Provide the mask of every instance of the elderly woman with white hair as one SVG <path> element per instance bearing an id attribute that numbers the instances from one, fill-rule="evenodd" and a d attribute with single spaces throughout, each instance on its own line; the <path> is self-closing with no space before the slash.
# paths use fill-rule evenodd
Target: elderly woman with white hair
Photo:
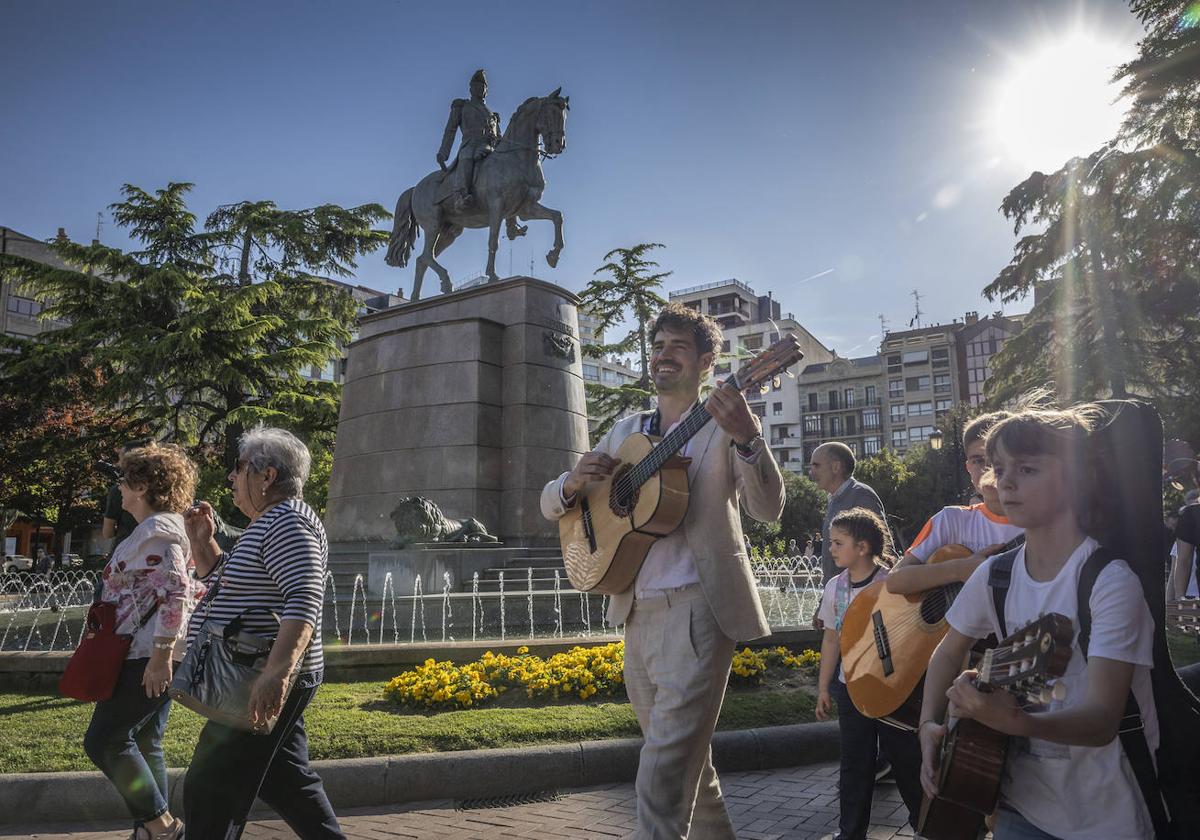
<path id="1" fill-rule="evenodd" d="M 250 703 L 251 721 L 262 722 L 279 715 L 270 734 L 258 734 L 209 721 L 202 731 L 185 780 L 184 806 L 188 840 L 216 840 L 239 837 L 256 795 L 269 804 L 301 838 L 343 838 L 320 778 L 310 767 L 303 713 L 322 680 L 321 618 L 329 549 L 324 528 L 316 513 L 301 498 L 312 460 L 306 446 L 288 431 L 260 426 L 241 436 L 238 462 L 229 475 L 235 505 L 252 521 L 228 555 L 216 543 L 213 508 L 202 502 L 187 512 L 185 521 L 197 574 L 210 588 L 210 596 L 193 616 L 188 643 L 194 644 L 200 625 L 209 618 L 220 624 L 241 616 L 245 632 L 276 637 L 264 669 L 253 686 Z M 299 675 L 288 695 L 289 677 L 299 669 Z"/>

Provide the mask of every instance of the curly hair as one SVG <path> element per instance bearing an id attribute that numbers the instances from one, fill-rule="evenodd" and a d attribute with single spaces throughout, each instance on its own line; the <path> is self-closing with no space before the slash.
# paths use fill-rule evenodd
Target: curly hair
<path id="1" fill-rule="evenodd" d="M 181 447 L 171 444 L 151 443 L 122 453 L 119 464 L 127 486 L 144 486 L 146 490 L 146 502 L 155 512 L 168 511 L 181 514 L 192 502 L 197 481 L 197 468 Z"/>
<path id="2" fill-rule="evenodd" d="M 877 564 L 889 568 L 893 565 L 895 558 L 891 536 L 888 527 L 879 515 L 864 507 L 854 507 L 838 513 L 830 522 L 830 529 L 838 528 L 844 531 L 856 542 L 862 541 L 867 543 L 872 556 Z"/>
<path id="3" fill-rule="evenodd" d="M 691 332 L 699 355 L 719 352 L 724 339 L 720 328 L 714 319 L 692 308 L 672 301 L 658 315 L 649 331 L 649 340 L 653 343 L 656 333 L 663 328 L 681 332 Z"/>

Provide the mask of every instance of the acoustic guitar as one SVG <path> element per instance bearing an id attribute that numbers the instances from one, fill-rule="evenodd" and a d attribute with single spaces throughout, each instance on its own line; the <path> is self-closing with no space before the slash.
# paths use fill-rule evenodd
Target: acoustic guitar
<path id="1" fill-rule="evenodd" d="M 942 746 L 939 767 L 938 795 L 932 799 L 924 796 L 916 833 L 927 840 L 977 840 L 985 817 L 996 810 L 1010 737 L 971 719 L 952 719 Z M 1013 694 L 1022 705 L 1065 699 L 1064 686 L 1053 681 L 1064 674 L 1072 654 L 1074 631 L 1071 620 L 1060 614 L 1050 613 L 1027 625 L 984 653 L 975 685 L 982 691 L 1004 690 Z"/>
<path id="2" fill-rule="evenodd" d="M 631 586 L 649 550 L 656 541 L 676 530 L 688 510 L 689 493 L 686 467 L 674 456 L 712 419 L 703 402 L 697 405 L 662 439 L 641 433 L 631 434 L 614 455 L 621 463 L 611 476 L 592 485 L 559 521 L 560 542 L 568 578 L 576 590 L 604 594 L 620 594 Z M 741 366 L 723 386 L 741 391 L 767 387 L 768 382 L 804 357 L 795 336 L 786 335 L 765 351 Z"/>
<path id="3" fill-rule="evenodd" d="M 948 631 L 946 613 L 963 585 L 959 581 L 916 593 L 898 594 L 888 591 L 885 579 L 873 583 L 858 594 L 848 607 L 843 620 L 840 641 L 843 671 L 849 695 L 856 708 L 866 717 L 879 718 L 902 728 L 915 729 L 919 721 L 922 681 L 934 650 Z M 948 544 L 935 550 L 927 562 L 934 564 L 967 557 L 975 552 L 960 544 Z M 1019 537 L 996 552 L 1008 551 L 1024 538 Z"/>

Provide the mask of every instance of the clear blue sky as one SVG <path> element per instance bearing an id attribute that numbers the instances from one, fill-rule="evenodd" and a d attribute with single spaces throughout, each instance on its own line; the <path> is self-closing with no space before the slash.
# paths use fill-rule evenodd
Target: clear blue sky
<path id="1" fill-rule="evenodd" d="M 1140 32 L 1123 2 L 924 0 L 910 3 L 722 2 L 393 3 L 383 2 L 41 2 L 5 3 L 0 75 L 4 80 L 0 223 L 36 237 L 51 237 L 59 225 L 84 242 L 124 181 L 152 190 L 173 180 L 196 182 L 191 205 L 201 219 L 218 204 L 268 198 L 285 207 L 376 202 L 392 209 L 398 194 L 431 170 L 451 98 L 465 95 L 471 72 L 484 66 L 491 82 L 489 104 L 507 120 L 522 99 L 561 87 L 571 97 L 566 154 L 543 165 L 549 183 L 542 202 L 564 211 L 567 248 L 553 271 L 541 259 L 553 240 L 550 223 L 537 222 L 511 248 L 511 272 L 533 274 L 578 291 L 610 248 L 651 240 L 667 244 L 659 256 L 671 289 L 733 277 L 774 295 L 825 343 L 851 356 L 874 352 L 882 312 L 900 329 L 913 314 L 912 288 L 921 290 L 926 323 L 994 309 L 979 292 L 1008 261 L 1015 237 L 996 207 L 1029 168 L 998 156 L 980 120 L 994 84 L 1029 45 L 1079 22 L 1129 46 Z M 470 230 L 442 257 L 456 282 L 479 273 L 486 259 L 486 233 Z M 359 266 L 358 282 L 379 289 L 411 288 L 412 270 L 387 268 L 379 251 Z M 120 246 L 129 244 L 106 216 L 102 240 Z M 497 271 L 509 275 L 510 246 L 502 237 Z"/>

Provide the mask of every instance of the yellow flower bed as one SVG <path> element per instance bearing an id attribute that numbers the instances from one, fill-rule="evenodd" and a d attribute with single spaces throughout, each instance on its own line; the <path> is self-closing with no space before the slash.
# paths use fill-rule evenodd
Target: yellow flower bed
<path id="1" fill-rule="evenodd" d="M 385 695 L 403 705 L 439 710 L 468 708 L 513 688 L 523 689 L 529 698 L 554 699 L 570 696 L 585 700 L 597 694 L 612 695 L 623 682 L 623 641 L 607 645 L 587 648 L 576 647 L 545 659 L 529 653 L 527 646 L 518 647 L 516 657 L 487 652 L 476 662 L 460 665 L 428 659 L 423 664 L 392 679 L 385 687 Z"/>
<path id="2" fill-rule="evenodd" d="M 519 647 L 515 656 L 486 652 L 478 661 L 462 665 L 429 659 L 422 664 L 393 678 L 385 687 L 385 696 L 404 706 L 435 710 L 465 709 L 481 704 L 511 689 L 523 689 L 527 697 L 537 699 L 557 699 L 568 697 L 586 700 L 598 694 L 612 696 L 623 684 L 624 642 L 618 642 L 603 646 L 576 647 L 545 659 L 529 653 L 527 646 Z M 769 663 L 795 669 L 815 667 L 819 662 L 819 654 L 813 650 L 797 654 L 783 647 L 758 652 L 746 648 L 734 655 L 731 681 L 759 683 Z"/>
<path id="3" fill-rule="evenodd" d="M 777 665 L 792 669 L 815 669 L 819 667 L 820 655 L 818 651 L 806 650 L 798 654 L 781 645 L 773 648 L 756 651 L 748 647 L 736 652 L 733 658 L 730 678 L 731 682 L 747 684 L 762 684 L 762 676 L 770 665 Z"/>

